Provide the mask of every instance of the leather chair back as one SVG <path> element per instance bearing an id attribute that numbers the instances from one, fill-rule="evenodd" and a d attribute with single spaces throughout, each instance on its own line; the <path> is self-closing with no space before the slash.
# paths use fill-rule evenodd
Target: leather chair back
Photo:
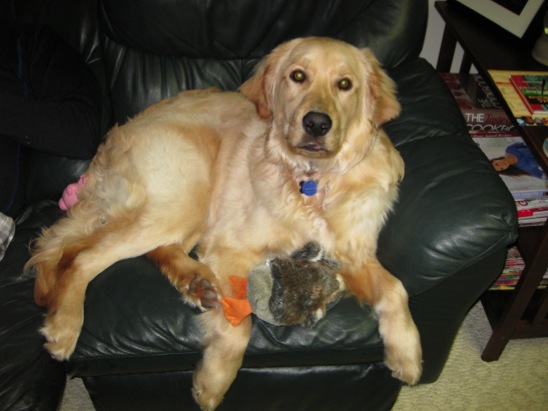
<path id="1" fill-rule="evenodd" d="M 120 125 L 149 105 L 185 89 L 216 87 L 234 91 L 252 72 L 256 62 L 279 44 L 292 38 L 306 36 L 327 36 L 341 39 L 360 47 L 371 47 L 385 68 L 392 68 L 411 58 L 416 58 L 422 49 L 428 6 L 427 0 L 298 0 L 218 0 L 214 1 L 192 0 L 130 0 L 100 0 L 100 13 L 105 39 L 105 57 L 115 119 Z"/>

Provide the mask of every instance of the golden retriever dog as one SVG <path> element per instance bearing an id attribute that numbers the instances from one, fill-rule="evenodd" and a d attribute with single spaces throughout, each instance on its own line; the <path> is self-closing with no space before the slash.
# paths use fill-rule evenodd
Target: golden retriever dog
<path id="1" fill-rule="evenodd" d="M 110 265 L 122 259 L 145 254 L 155 262 L 187 302 L 203 309 L 204 355 L 194 375 L 193 396 L 203 410 L 215 410 L 239 371 L 250 334 L 251 318 L 234 327 L 225 318 L 219 303 L 221 296 L 231 294 L 228 275 L 245 276 L 257 264 L 274 255 L 286 255 L 314 239 L 342 264 L 340 272 L 349 291 L 375 309 L 385 346 L 385 361 L 395 377 L 414 385 L 421 376 L 421 349 L 419 335 L 408 309 L 408 296 L 400 281 L 384 269 L 376 258 L 377 237 L 397 196 L 397 188 L 404 171 L 404 162 L 381 127 L 400 113 L 394 84 L 371 53 L 337 40 L 316 37 L 292 40 L 278 47 L 260 63 L 253 77 L 242 85 L 239 93 L 210 90 L 185 92 L 151 107 L 122 126 L 113 128 L 88 169 L 87 180 L 78 204 L 38 239 L 29 265 L 36 268 L 35 302 L 49 308 L 42 331 L 47 340 L 45 347 L 58 360 L 68 359 L 75 348 L 83 322 L 83 303 L 87 284 Z M 200 262 L 191 259 L 187 254 L 197 243 Z M 313 192 L 302 193 L 301 184 L 312 181 Z"/>

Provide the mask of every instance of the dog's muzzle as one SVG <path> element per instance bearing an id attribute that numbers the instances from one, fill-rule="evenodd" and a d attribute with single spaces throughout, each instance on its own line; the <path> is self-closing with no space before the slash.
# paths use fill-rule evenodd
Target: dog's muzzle
<path id="1" fill-rule="evenodd" d="M 302 126 L 305 133 L 298 147 L 301 150 L 303 150 L 311 154 L 318 155 L 329 151 L 325 145 L 325 140 L 324 136 L 332 129 L 332 119 L 325 113 L 310 111 L 302 118 Z"/>

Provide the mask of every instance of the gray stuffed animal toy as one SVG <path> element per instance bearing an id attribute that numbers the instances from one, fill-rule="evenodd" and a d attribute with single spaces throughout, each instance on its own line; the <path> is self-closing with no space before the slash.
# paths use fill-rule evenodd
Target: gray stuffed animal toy
<path id="1" fill-rule="evenodd" d="M 312 327 L 321 319 L 325 317 L 328 307 L 340 299 L 345 289 L 344 281 L 337 272 L 340 267 L 339 263 L 327 255 L 321 246 L 316 242 L 310 242 L 300 249 L 295 251 L 287 258 L 277 257 L 266 261 L 254 268 L 251 272 L 247 280 L 235 277 L 231 277 L 235 298 L 225 297 L 222 301 L 225 311 L 225 316 L 235 325 L 252 312 L 259 318 L 269 323 L 280 326 L 285 326 L 301 324 L 306 327 Z"/>

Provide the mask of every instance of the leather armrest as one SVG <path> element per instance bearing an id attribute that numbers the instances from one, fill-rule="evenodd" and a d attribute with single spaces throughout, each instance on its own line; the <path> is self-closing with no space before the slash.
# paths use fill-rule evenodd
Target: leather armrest
<path id="1" fill-rule="evenodd" d="M 515 240 L 517 233 L 517 219 L 514 202 L 507 188 L 469 136 L 460 111 L 446 86 L 431 66 L 423 60 L 419 59 L 389 72 L 398 85 L 403 110 L 400 117 L 386 126 L 386 131 L 400 151 L 406 166 L 405 176 L 400 188 L 399 200 L 380 237 L 378 251 L 380 262 L 403 281 L 410 295 L 418 294 L 440 283 L 456 272 L 469 267 Z"/>

